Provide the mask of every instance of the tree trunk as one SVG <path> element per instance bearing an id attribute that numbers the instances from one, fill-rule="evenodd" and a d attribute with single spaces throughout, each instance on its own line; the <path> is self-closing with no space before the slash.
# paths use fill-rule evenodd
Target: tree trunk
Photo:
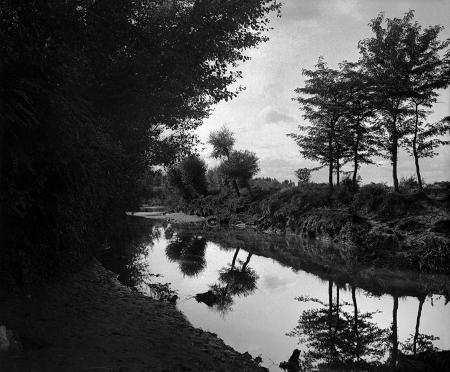
<path id="1" fill-rule="evenodd" d="M 419 298 L 419 306 L 417 315 L 415 331 L 413 345 L 413 354 L 416 354 L 417 350 L 417 342 L 419 334 L 420 321 L 421 317 L 422 309 L 425 299 L 425 297 L 423 296 Z"/>
<path id="2" fill-rule="evenodd" d="M 340 184 L 340 167 L 339 154 L 337 154 L 336 167 L 336 185 L 339 186 Z"/>
<path id="3" fill-rule="evenodd" d="M 329 339 L 330 337 L 329 343 L 330 341 L 330 359 L 334 359 L 333 341 L 332 322 L 333 317 L 332 304 L 333 304 L 332 299 L 332 293 L 333 283 L 330 279 L 329 281 L 328 296 L 329 298 L 328 323 Z"/>
<path id="4" fill-rule="evenodd" d="M 331 192 L 333 189 L 333 162 L 334 164 L 333 153 L 332 144 L 333 144 L 332 140 L 332 136 L 330 134 L 329 141 L 329 164 L 329 185 Z"/>
<path id="5" fill-rule="evenodd" d="M 359 142 L 360 138 L 358 132 L 356 136 L 357 136 L 354 148 L 354 169 L 353 173 L 352 182 L 355 188 L 357 185 L 357 181 L 358 163 L 358 156 Z"/>
<path id="6" fill-rule="evenodd" d="M 395 192 L 399 192 L 399 186 L 397 170 L 398 160 L 398 142 L 397 121 L 397 115 L 396 115 L 391 119 L 393 119 L 392 128 L 392 144 L 391 151 L 392 167 L 393 167 L 392 171 L 393 179 L 394 190 Z"/>
<path id="7" fill-rule="evenodd" d="M 360 342 L 359 338 L 358 321 L 358 312 L 356 296 L 356 291 L 355 287 L 352 287 L 352 297 L 354 309 L 354 331 L 356 343 L 355 348 L 355 355 L 358 362 L 360 359 Z"/>
<path id="8" fill-rule="evenodd" d="M 236 260 L 240 249 L 241 248 L 237 248 L 233 257 L 231 268 L 234 269 Z"/>
<path id="9" fill-rule="evenodd" d="M 6 123 L 2 121 L 6 119 L 3 118 L 0 124 L 0 247 L 4 247 L 4 242 L 3 240 L 5 235 L 4 232 L 3 207 L 4 190 L 3 187 L 3 159 L 4 153 L 3 155 L 4 149 L 4 128 Z M 3 104 L 4 100 L 3 83 L 3 68 L 1 60 L 0 63 L 0 117 L 4 116 L 4 111 Z"/>
<path id="10" fill-rule="evenodd" d="M 253 194 L 252 189 L 250 185 L 250 182 L 247 182 L 246 185 L 248 191 L 250 196 L 253 197 Z"/>
<path id="11" fill-rule="evenodd" d="M 241 194 L 240 193 L 239 188 L 237 184 L 237 182 L 234 178 L 232 181 L 233 189 L 234 187 L 235 191 L 237 196 L 240 197 Z"/>
<path id="12" fill-rule="evenodd" d="M 337 319 L 339 319 L 339 304 L 340 300 L 339 297 L 340 291 L 338 286 L 336 284 L 336 291 L 337 295 L 336 300 L 336 309 Z"/>
<path id="13" fill-rule="evenodd" d="M 397 322 L 398 302 L 398 297 L 395 296 L 394 299 L 393 313 L 392 334 L 392 341 L 393 345 L 392 350 L 392 365 L 395 367 L 397 363 L 398 355 L 398 341 Z"/>
<path id="14" fill-rule="evenodd" d="M 419 117 L 418 106 L 419 106 L 416 102 L 415 107 L 415 120 L 414 131 L 413 144 L 412 142 L 413 148 L 413 152 L 415 164 L 417 179 L 418 184 L 420 193 L 423 193 L 423 188 L 419 164 L 419 155 L 417 149 L 417 141 L 418 131 Z"/>
<path id="15" fill-rule="evenodd" d="M 339 307 L 340 300 L 339 296 L 340 294 L 340 290 L 337 284 L 336 285 L 336 310 L 335 323 L 334 336 L 335 338 L 338 331 L 339 325 L 339 319 L 340 305 Z"/>
<path id="16" fill-rule="evenodd" d="M 246 260 L 243 265 L 241 271 L 243 272 L 246 268 L 249 263 L 251 258 L 253 254 L 251 253 L 249 253 Z"/>

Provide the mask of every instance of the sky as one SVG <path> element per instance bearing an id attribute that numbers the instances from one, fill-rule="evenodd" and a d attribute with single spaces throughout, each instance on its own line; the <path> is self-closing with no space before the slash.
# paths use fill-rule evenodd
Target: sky
<path id="1" fill-rule="evenodd" d="M 239 66 L 244 76 L 238 83 L 247 88 L 234 99 L 215 105 L 212 113 L 197 131 L 205 145 L 201 153 L 210 167 L 218 164 L 210 157 L 211 149 L 206 143 L 209 133 L 226 124 L 236 135 L 236 149 L 245 149 L 255 152 L 260 160 L 260 177 L 273 177 L 280 180 L 289 179 L 295 180 L 294 170 L 318 165 L 301 157 L 297 144 L 285 134 L 298 131 L 297 126 L 305 123 L 299 105 L 291 99 L 295 96 L 294 89 L 303 86 L 302 68 L 312 69 L 321 55 L 333 69 L 343 60 L 354 61 L 358 59 L 357 41 L 373 35 L 367 23 L 382 10 L 388 18 L 400 17 L 411 8 L 415 10 L 415 19 L 424 27 L 438 24 L 445 27 L 441 34 L 441 39 L 450 38 L 450 0 L 284 0 L 281 18 L 272 17 L 272 30 L 268 32 L 269 41 L 248 52 L 251 60 Z M 421 160 L 422 175 L 426 183 L 450 179 L 450 146 L 439 150 L 439 156 Z M 384 182 L 391 184 L 391 167 L 388 161 L 379 159 L 379 166 L 363 166 L 360 171 L 363 183 L 374 182 Z M 434 122 L 450 114 L 450 89 L 442 91 L 429 119 Z M 415 174 L 413 159 L 402 150 L 399 160 L 399 177 L 407 177 Z M 326 182 L 328 172 L 324 169 L 314 173 L 313 181 Z"/>

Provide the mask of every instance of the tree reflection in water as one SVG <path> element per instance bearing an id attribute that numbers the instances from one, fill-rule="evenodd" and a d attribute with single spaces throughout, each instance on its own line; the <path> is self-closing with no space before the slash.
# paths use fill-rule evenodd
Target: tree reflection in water
<path id="1" fill-rule="evenodd" d="M 416 320 L 415 333 L 410 335 L 407 340 L 403 343 L 401 343 L 401 349 L 404 354 L 411 354 L 415 355 L 418 353 L 429 351 L 438 351 L 439 349 L 433 345 L 433 342 L 438 340 L 440 338 L 432 335 L 422 334 L 419 332 L 420 326 L 420 322 L 422 313 L 423 305 L 425 301 L 426 296 L 422 296 L 418 298 L 419 302 L 417 316 Z"/>
<path id="2" fill-rule="evenodd" d="M 185 275 L 190 277 L 199 275 L 206 267 L 205 250 L 206 252 L 206 239 L 200 236 L 185 235 L 181 234 L 176 234 L 170 241 L 166 248 L 166 255 L 169 261 L 178 263 L 180 271 Z"/>
<path id="3" fill-rule="evenodd" d="M 304 343 L 308 348 L 303 354 L 302 363 L 305 368 L 320 367 L 342 367 L 363 368 L 372 365 L 377 365 L 386 352 L 385 342 L 387 335 L 387 330 L 379 328 L 372 318 L 378 311 L 360 313 L 357 306 L 355 288 L 352 288 L 352 304 L 345 302 L 339 303 L 339 287 L 336 291 L 336 296 L 333 300 L 333 283 L 330 279 L 328 289 L 328 304 L 316 298 L 298 297 L 298 301 L 317 303 L 319 307 L 306 310 L 301 314 L 297 326 L 286 335 L 299 338 L 299 343 Z M 353 307 L 353 312 L 347 311 L 348 307 Z"/>
<path id="4" fill-rule="evenodd" d="M 150 227 L 146 221 L 134 220 L 125 225 L 124 229 L 116 232 L 116 236 L 110 241 L 109 248 L 100 258 L 103 264 L 111 270 L 119 275 L 118 279 L 128 287 L 137 289 L 143 286 L 146 280 L 151 276 L 146 257 L 148 253 L 148 249 L 154 245 L 154 241 L 161 237 L 161 229 L 154 227 Z"/>
<path id="5" fill-rule="evenodd" d="M 207 292 L 196 294 L 195 298 L 199 302 L 205 303 L 206 305 L 223 314 L 223 315 L 232 310 L 232 306 L 234 302 L 233 296 L 247 296 L 254 292 L 258 280 L 258 276 L 254 270 L 248 266 L 253 253 L 249 253 L 245 262 L 243 262 L 240 268 L 236 268 L 236 261 L 240 249 L 238 247 L 234 254 L 232 261 L 230 265 L 221 269 L 219 273 L 218 283 L 213 284 Z"/>

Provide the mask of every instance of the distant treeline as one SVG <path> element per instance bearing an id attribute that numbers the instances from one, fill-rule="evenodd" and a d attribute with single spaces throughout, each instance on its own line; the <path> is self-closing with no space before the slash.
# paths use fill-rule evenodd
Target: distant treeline
<path id="1" fill-rule="evenodd" d="M 45 1 L 1 0 L 0 5 L 0 74 L 1 78 L 0 175 L 0 226 L 1 230 L 0 281 L 4 286 L 27 285 L 52 277 L 74 267 L 97 248 L 114 240 L 125 211 L 136 206 L 142 193 L 145 172 L 153 166 L 167 166 L 190 153 L 196 138 L 191 133 L 209 113 L 211 104 L 232 98 L 240 91 L 229 88 L 242 75 L 235 67 L 248 58 L 243 51 L 267 40 L 264 32 L 268 30 L 268 13 L 279 12 L 280 6 L 275 0 L 224 1 L 180 0 L 158 0 L 140 1 L 118 0 Z"/>
<path id="2" fill-rule="evenodd" d="M 369 23 L 374 35 L 359 42 L 358 46 L 361 57 L 357 62 L 341 62 L 338 69 L 331 69 L 321 57 L 313 70 L 302 70 L 306 78 L 305 86 L 295 90 L 298 96 L 294 98 L 300 105 L 308 124 L 299 127 L 301 134 L 289 134 L 298 144 L 303 157 L 321 163 L 316 169 L 300 169 L 297 173 L 300 179 L 309 179 L 310 171 L 327 166 L 329 170 L 329 184 L 332 189 L 334 184 L 339 185 L 342 166 L 351 162 L 353 169 L 352 181 L 356 185 L 358 178 L 358 170 L 362 164 L 373 164 L 375 156 L 383 156 L 391 161 L 394 190 L 399 192 L 399 182 L 397 172 L 399 147 L 404 147 L 414 158 L 419 190 L 423 191 L 419 162 L 419 158 L 435 156 L 437 147 L 450 142 L 442 136 L 450 131 L 450 116 L 436 123 L 427 122 L 427 117 L 438 96 L 438 90 L 448 87 L 450 80 L 450 40 L 438 40 L 442 26 L 421 27 L 414 19 L 414 11 L 410 11 L 401 18 L 388 19 L 381 14 Z"/>

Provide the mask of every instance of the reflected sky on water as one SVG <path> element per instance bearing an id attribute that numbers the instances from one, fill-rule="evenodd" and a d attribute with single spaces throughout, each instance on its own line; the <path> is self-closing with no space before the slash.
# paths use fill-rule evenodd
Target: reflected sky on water
<path id="1" fill-rule="evenodd" d="M 133 249 L 126 251 L 133 256 L 128 261 L 122 257 L 126 263 L 124 272 L 133 271 L 135 278 L 135 285 L 140 291 L 149 294 L 149 289 L 144 282 L 170 283 L 170 287 L 178 292 L 177 306 L 194 326 L 215 333 L 227 343 L 242 353 L 247 351 L 254 357 L 261 355 L 264 365 L 272 371 L 279 371 L 278 365 L 289 358 L 295 348 L 302 350 L 301 356 L 312 358 L 313 365 L 330 362 L 341 355 L 369 362 L 378 359 L 369 353 L 371 342 L 378 350 L 380 339 L 385 350 L 383 359 L 385 363 L 393 352 L 393 322 L 395 298 L 389 295 L 376 296 L 356 287 L 353 298 L 351 285 L 337 289 L 336 283 L 300 270 L 296 271 L 272 259 L 252 254 L 250 249 L 225 247 L 210 241 L 202 235 L 149 226 L 142 243 L 134 245 L 140 248 L 132 255 Z M 450 349 L 450 304 L 446 304 L 445 297 L 438 295 L 431 295 L 421 300 L 416 297 L 399 297 L 396 311 L 398 348 L 402 351 L 407 340 L 411 351 L 415 340 L 417 352 L 421 351 L 421 340 L 430 340 L 428 346 L 446 350 Z M 331 350 L 329 357 L 314 359 L 315 347 L 321 356 Z M 372 340 L 369 336 L 378 330 L 378 340 Z M 417 331 L 418 312 L 420 307 L 420 323 Z M 136 276 L 136 267 L 141 274 Z M 368 331 L 364 337 L 364 326 Z M 357 355 L 363 350 L 365 355 Z M 355 319 L 355 305 L 357 310 Z"/>

